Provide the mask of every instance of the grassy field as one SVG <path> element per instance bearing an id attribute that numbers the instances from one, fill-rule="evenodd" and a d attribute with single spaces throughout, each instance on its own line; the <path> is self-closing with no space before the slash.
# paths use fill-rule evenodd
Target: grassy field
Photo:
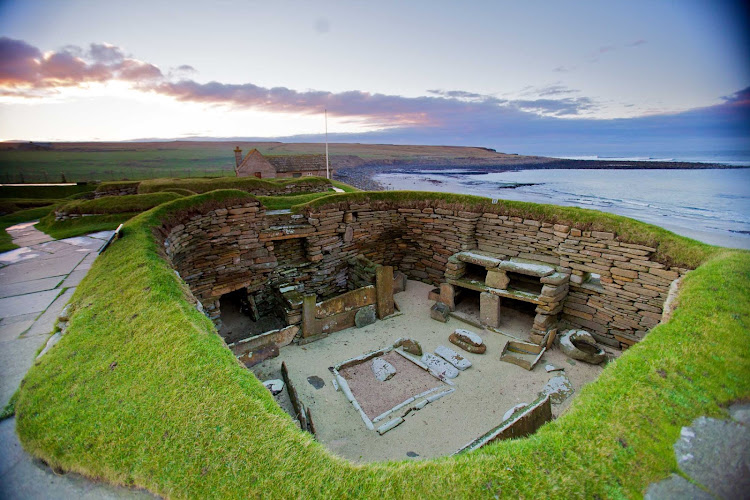
<path id="1" fill-rule="evenodd" d="M 127 179 L 139 179 L 187 177 L 233 176 L 235 163 L 233 148 L 239 144 L 244 153 L 255 147 L 263 154 L 324 154 L 324 145 L 319 143 L 241 142 L 206 142 L 176 141 L 152 143 L 54 143 L 51 150 L 18 150 L 18 145 L 10 143 L 0 144 L 0 182 L 60 182 L 64 173 L 66 181 L 109 181 Z M 381 145 L 355 144 L 330 144 L 331 161 L 335 166 L 338 156 L 355 156 L 368 161 L 412 160 L 425 157 L 450 159 L 461 158 L 476 158 L 478 162 L 487 160 L 517 162 L 529 157 L 506 155 L 482 148 L 439 146 Z"/>
<path id="2" fill-rule="evenodd" d="M 720 249 L 677 238 L 662 244 L 658 239 L 669 235 L 632 220 L 629 232 L 656 240 L 659 248 L 673 248 L 702 265 L 685 277 L 678 307 L 669 323 L 654 328 L 646 338 L 607 366 L 598 380 L 583 388 L 566 413 L 529 438 L 500 442 L 470 454 L 427 461 L 357 465 L 334 456 L 308 434 L 300 431 L 251 372 L 238 363 L 206 317 L 187 300 L 187 289 L 162 257 L 152 229 L 178 212 L 249 197 L 237 190 L 213 192 L 170 202 L 132 219 L 126 226 L 125 235 L 98 259 L 75 293 L 68 333 L 27 375 L 15 406 L 18 431 L 25 448 L 54 467 L 121 484 L 140 486 L 169 498 L 241 497 L 308 498 L 623 498 L 641 496 L 650 482 L 665 478 L 677 469 L 672 446 L 683 427 L 700 415 L 723 416 L 727 403 L 750 396 L 750 253 Z M 604 227 L 611 221 L 588 210 L 575 213 L 560 208 L 518 203 L 506 208 L 551 220 L 554 214 L 585 217 L 580 227 Z M 323 204 L 368 196 L 356 193 L 316 199 L 310 203 Z M 415 194 L 406 203 L 420 204 Z M 420 202 L 438 204 L 434 197 Z"/>

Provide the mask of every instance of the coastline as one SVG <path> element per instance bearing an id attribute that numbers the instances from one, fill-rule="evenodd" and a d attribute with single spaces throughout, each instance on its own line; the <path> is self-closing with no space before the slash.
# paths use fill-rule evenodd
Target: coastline
<path id="1" fill-rule="evenodd" d="M 747 207 L 748 194 L 742 191 L 739 197 L 727 194 L 723 186 L 713 186 L 702 180 L 715 177 L 742 178 L 729 185 L 742 185 L 747 176 L 741 169 L 714 174 L 700 172 L 708 168 L 683 169 L 681 175 L 677 172 L 664 172 L 675 168 L 649 169 L 645 172 L 636 166 L 617 169 L 604 168 L 601 161 L 596 161 L 598 173 L 591 168 L 557 168 L 558 173 L 549 168 L 490 167 L 484 166 L 460 167 L 439 167 L 419 165 L 366 166 L 337 171 L 336 179 L 366 190 L 408 190 L 462 193 L 494 198 L 586 208 L 622 215 L 656 225 L 675 233 L 709 244 L 733 248 L 750 249 L 750 225 L 743 213 L 750 213 Z M 579 187 L 581 178 L 590 181 L 582 190 L 570 189 L 572 184 Z M 696 197 L 681 193 L 691 187 L 697 193 Z M 571 171 L 567 175 L 562 170 Z M 591 170 L 590 174 L 581 170 Z"/>

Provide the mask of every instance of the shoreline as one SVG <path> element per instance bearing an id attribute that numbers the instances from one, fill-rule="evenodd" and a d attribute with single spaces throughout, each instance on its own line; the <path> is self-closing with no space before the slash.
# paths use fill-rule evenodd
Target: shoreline
<path id="1" fill-rule="evenodd" d="M 718 163 L 684 162 L 667 162 L 647 160 L 639 161 L 587 160 L 524 156 L 519 155 L 510 162 L 487 162 L 477 158 L 470 158 L 450 160 L 440 159 L 397 160 L 369 162 L 356 166 L 346 166 L 337 168 L 334 174 L 334 179 L 367 191 L 377 191 L 386 190 L 385 186 L 375 180 L 375 176 L 385 174 L 402 174 L 429 169 L 441 170 L 460 169 L 470 169 L 471 173 L 480 174 L 528 170 L 667 170 L 746 169 L 750 166 L 734 165 Z"/>
<path id="2" fill-rule="evenodd" d="M 674 213 L 675 207 L 664 206 L 651 188 L 651 197 L 642 198 L 642 194 L 631 200 L 627 194 L 603 194 L 591 191 L 588 198 L 584 193 L 553 190 L 545 194 L 545 184 L 552 186 L 565 174 L 559 173 L 551 179 L 540 183 L 526 175 L 521 179 L 502 185 L 505 179 L 489 181 L 496 194 L 487 194 L 487 183 L 478 184 L 465 182 L 466 177 L 471 176 L 475 179 L 483 174 L 517 173 L 551 169 L 525 168 L 449 167 L 411 166 L 374 166 L 336 171 L 336 179 L 366 190 L 405 190 L 447 192 L 478 195 L 493 198 L 585 208 L 621 215 L 659 226 L 670 231 L 708 244 L 734 248 L 750 249 L 750 239 L 746 225 L 737 225 L 730 219 L 719 220 L 716 224 L 708 220 L 699 221 L 691 210 L 702 211 L 701 205 L 687 206 L 683 200 L 681 205 L 684 209 Z M 664 183 L 669 173 L 659 175 L 654 171 L 655 178 L 644 173 L 643 181 L 650 184 L 649 177 Z M 614 173 L 615 169 L 603 169 L 599 170 L 612 170 L 616 180 L 626 176 L 625 169 L 617 169 L 621 174 Z M 572 178 L 589 177 L 584 171 L 574 175 L 571 171 L 580 169 L 557 169 L 570 170 Z M 602 203 L 612 202 L 611 205 L 591 205 L 592 201 Z M 669 185 L 676 183 L 667 179 Z M 590 175 L 593 180 L 598 175 Z M 540 173 L 537 177 L 547 175 Z"/>

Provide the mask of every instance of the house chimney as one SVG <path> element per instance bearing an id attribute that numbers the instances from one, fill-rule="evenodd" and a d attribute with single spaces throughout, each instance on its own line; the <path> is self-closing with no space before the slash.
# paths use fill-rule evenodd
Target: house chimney
<path id="1" fill-rule="evenodd" d="M 236 164 L 236 168 L 239 167 L 242 161 L 242 150 L 237 146 L 234 151 L 235 155 Z"/>

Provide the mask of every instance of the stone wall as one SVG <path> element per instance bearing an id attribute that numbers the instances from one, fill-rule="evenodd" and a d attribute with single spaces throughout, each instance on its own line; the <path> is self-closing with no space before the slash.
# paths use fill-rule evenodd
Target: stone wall
<path id="1" fill-rule="evenodd" d="M 103 188 L 97 189 L 94 193 L 94 199 L 96 199 L 108 196 L 118 196 L 133 195 L 138 194 L 138 184 L 131 184 L 133 185 L 114 187 L 111 189 Z"/>
<path id="2" fill-rule="evenodd" d="M 448 259 L 457 252 L 476 249 L 503 257 L 518 257 L 547 262 L 570 274 L 569 292 L 559 313 L 562 324 L 589 330 L 601 341 L 616 346 L 627 346 L 642 338 L 649 329 L 658 323 L 671 282 L 688 270 L 668 266 L 653 259 L 654 248 L 622 241 L 612 233 L 580 230 L 563 225 L 503 215 L 499 206 L 496 213 L 454 209 L 440 201 L 405 202 L 383 201 L 354 201 L 307 209 L 303 214 L 267 216 L 257 201 L 243 201 L 238 205 L 214 208 L 201 215 L 192 215 L 184 222 L 165 229 L 165 248 L 173 264 L 212 318 L 218 319 L 218 300 L 222 294 L 245 287 L 252 293 L 270 285 L 303 294 L 315 294 L 322 300 L 348 291 L 352 260 L 361 255 L 377 264 L 391 265 L 411 278 L 437 285 L 443 281 Z"/>

